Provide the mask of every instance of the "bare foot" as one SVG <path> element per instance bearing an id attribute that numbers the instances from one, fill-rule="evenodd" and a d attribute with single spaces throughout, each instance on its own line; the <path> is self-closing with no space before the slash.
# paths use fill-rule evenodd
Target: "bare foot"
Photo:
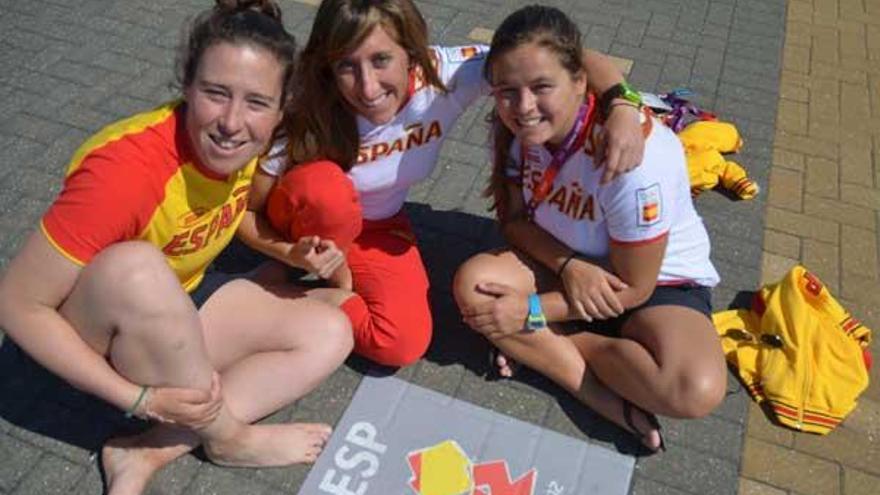
<path id="1" fill-rule="evenodd" d="M 299 463 L 311 463 L 315 461 L 329 438 L 332 431 L 329 425 L 312 423 L 295 423 L 289 424 L 252 425 L 243 426 L 235 436 L 223 441 L 214 441 L 204 444 L 205 453 L 216 464 L 239 467 L 259 467 L 282 466 Z"/>
<path id="2" fill-rule="evenodd" d="M 506 378 L 512 378 L 519 367 L 519 363 L 504 354 L 499 350 L 495 356 L 495 364 L 497 367 L 499 376 Z"/>
<path id="3" fill-rule="evenodd" d="M 101 458 L 108 495 L 139 495 L 144 491 L 153 475 L 169 462 L 192 449 L 194 437 L 185 433 L 177 439 L 174 432 L 164 431 L 168 434 L 156 435 L 154 429 L 139 435 L 109 439 L 102 449 Z"/>
<path id="4" fill-rule="evenodd" d="M 655 452 L 661 449 L 662 439 L 658 424 L 652 422 L 646 412 L 634 405 L 630 405 L 630 421 L 627 421 L 625 412 L 624 399 L 606 386 L 587 368 L 584 374 L 580 389 L 572 392 L 576 397 L 589 407 L 607 419 L 624 429 L 634 434 L 642 443 L 645 447 Z"/>

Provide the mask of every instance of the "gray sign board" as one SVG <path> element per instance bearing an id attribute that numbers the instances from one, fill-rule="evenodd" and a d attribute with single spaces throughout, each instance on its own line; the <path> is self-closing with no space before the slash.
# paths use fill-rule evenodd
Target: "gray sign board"
<path id="1" fill-rule="evenodd" d="M 628 492 L 634 465 L 634 458 L 491 411 L 392 377 L 379 378 L 367 376 L 363 380 L 319 460 L 313 467 L 298 494 L 307 495 L 624 495 Z"/>

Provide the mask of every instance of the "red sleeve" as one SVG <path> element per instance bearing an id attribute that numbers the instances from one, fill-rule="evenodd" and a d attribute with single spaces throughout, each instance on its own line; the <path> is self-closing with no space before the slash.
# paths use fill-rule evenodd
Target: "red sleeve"
<path id="1" fill-rule="evenodd" d="M 123 161 L 100 152 L 93 152 L 66 178 L 61 193 L 43 217 L 41 227 L 54 247 L 71 260 L 83 266 L 102 249 L 116 242 L 135 239 L 142 232 L 158 201 L 154 199 L 160 191 L 151 192 L 151 182 L 140 165 Z"/>

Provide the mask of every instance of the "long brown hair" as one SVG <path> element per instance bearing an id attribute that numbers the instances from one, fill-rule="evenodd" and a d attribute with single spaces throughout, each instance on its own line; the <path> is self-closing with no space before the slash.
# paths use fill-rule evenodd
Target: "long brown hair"
<path id="1" fill-rule="evenodd" d="M 301 55 L 300 86 L 283 123 L 288 135 L 291 164 L 325 158 L 334 161 L 347 171 L 355 164 L 360 142 L 355 117 L 338 90 L 333 71 L 333 64 L 358 47 L 376 26 L 381 26 L 408 54 L 411 64 L 419 68 L 427 83 L 443 91 L 447 91 L 434 67 L 428 46 L 428 31 L 425 21 L 411 0 L 324 0 L 318 9 L 309 39 Z"/>
<path id="2" fill-rule="evenodd" d="M 533 43 L 548 50 L 557 55 L 560 63 L 573 77 L 584 72 L 581 40 L 582 36 L 576 24 L 561 11 L 553 7 L 532 5 L 520 9 L 509 15 L 495 31 L 484 68 L 484 78 L 493 86 L 492 67 L 500 56 L 526 43 Z M 511 159 L 510 149 L 514 136 L 497 115 L 497 111 L 494 107 L 488 118 L 492 129 L 493 159 L 492 172 L 483 196 L 492 198 L 491 209 L 495 210 L 499 221 L 503 223 L 508 220 L 505 210 L 510 200 L 507 186 L 506 171 Z"/>
<path id="3" fill-rule="evenodd" d="M 294 81 L 296 46 L 294 37 L 286 31 L 283 25 L 279 6 L 273 0 L 216 0 L 215 6 L 199 14 L 189 26 L 188 35 L 178 49 L 176 64 L 176 83 L 181 88 L 187 88 L 192 84 L 202 57 L 207 48 L 219 42 L 228 42 L 234 44 L 250 44 L 265 49 L 274 55 L 283 68 L 282 94 L 281 105 L 292 94 Z"/>

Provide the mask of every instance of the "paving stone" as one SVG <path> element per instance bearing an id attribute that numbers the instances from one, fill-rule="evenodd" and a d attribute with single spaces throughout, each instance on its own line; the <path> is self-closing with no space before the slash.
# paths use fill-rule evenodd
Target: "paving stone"
<path id="1" fill-rule="evenodd" d="M 647 26 L 647 22 L 625 19 L 619 24 L 615 40 L 621 43 L 636 46 L 641 45 Z"/>
<path id="2" fill-rule="evenodd" d="M 512 387 L 506 386 L 493 387 L 493 393 L 486 394 L 486 383 L 484 379 L 467 373 L 463 379 L 456 397 L 471 403 L 524 421 L 540 424 L 548 412 L 551 402 L 542 394 L 531 391 L 517 390 Z"/>
<path id="3" fill-rule="evenodd" d="M 249 473 L 245 470 L 233 470 L 225 469 L 208 464 L 204 464 L 186 492 L 195 495 L 239 495 L 245 493 L 251 495 L 280 495 L 286 492 L 274 488 L 267 484 L 247 477 Z"/>
<path id="4" fill-rule="evenodd" d="M 53 455 L 47 454 L 40 458 L 33 467 L 31 474 L 21 481 L 15 489 L 10 491 L 10 495 L 28 495 L 38 493 L 42 495 L 65 494 L 69 493 L 83 474 L 85 469 Z"/>
<path id="5" fill-rule="evenodd" d="M 849 272 L 841 273 L 841 289 L 840 293 L 842 297 L 848 299 L 870 304 L 875 304 L 880 305 L 880 292 L 878 292 L 879 284 L 875 274 L 866 275 Z"/>
<path id="6" fill-rule="evenodd" d="M 734 463 L 710 456 L 703 452 L 681 447 L 677 447 L 661 454 L 641 459 L 635 468 L 638 475 L 676 489 L 685 490 L 690 493 L 735 494 L 738 466 Z"/>
<path id="7" fill-rule="evenodd" d="M 786 70 L 801 74 L 808 74 L 810 67 L 810 47 L 795 45 L 788 45 L 784 47 L 783 58 L 783 68 Z"/>
<path id="8" fill-rule="evenodd" d="M 834 243 L 838 242 L 838 226 L 836 222 L 784 210 L 770 206 L 768 206 L 765 221 L 766 226 L 775 230 L 805 238 L 810 238 L 830 243 Z"/>
<path id="9" fill-rule="evenodd" d="M 832 292 L 839 292 L 839 287 L 840 273 L 839 269 L 840 263 L 840 248 L 837 244 L 826 243 L 810 239 L 805 239 L 803 244 L 802 257 L 802 264 L 807 267 L 813 272 L 829 287 Z"/>
<path id="10" fill-rule="evenodd" d="M 799 172 L 782 168 L 773 168 L 770 173 L 770 179 L 768 187 L 767 198 L 768 204 L 773 206 L 798 212 L 802 211 L 802 207 L 803 199 L 802 195 L 803 187 L 803 181 L 802 174 Z"/>
<path id="11" fill-rule="evenodd" d="M 744 478 L 741 479 L 738 495 L 788 495 L 786 491 L 776 488 L 772 486 L 749 479 Z"/>
<path id="12" fill-rule="evenodd" d="M 726 96 L 719 96 L 716 102 L 715 109 L 717 113 L 733 120 L 733 117 L 741 116 L 765 123 L 772 124 L 775 120 L 776 114 L 776 110 L 775 106 L 768 106 L 757 103 L 742 101 Z M 721 78 L 725 79 L 724 74 Z"/>
<path id="13" fill-rule="evenodd" d="M 785 257 L 769 253 L 764 253 L 761 272 L 761 285 L 774 282 L 780 279 L 794 266 L 799 264 L 799 260 Z"/>
<path id="14" fill-rule="evenodd" d="M 653 15 L 648 23 L 647 34 L 654 37 L 665 38 L 670 38 L 676 30 L 676 26 L 677 18 L 670 15 Z"/>
<path id="15" fill-rule="evenodd" d="M 6 493 L 11 492 L 14 487 L 28 474 L 42 454 L 37 448 L 14 438 L 6 434 L 0 433 L 0 492 Z"/>
<path id="16" fill-rule="evenodd" d="M 782 129 L 793 134 L 798 134 L 803 135 L 808 133 L 807 122 L 808 118 L 808 106 L 804 103 L 784 99 L 779 101 L 779 107 L 777 117 L 777 125 Z"/>
<path id="17" fill-rule="evenodd" d="M 870 441 L 868 437 L 861 433 L 841 426 L 836 428 L 828 435 L 822 436 L 803 434 L 796 434 L 794 447 L 797 451 L 830 461 L 862 470 L 876 476 L 880 475 L 880 443 Z"/>
<path id="18" fill-rule="evenodd" d="M 868 274 L 878 274 L 878 249 L 876 232 L 846 225 L 841 225 L 841 269 L 845 272 Z"/>
<path id="19" fill-rule="evenodd" d="M 738 461 L 742 447 L 743 425 L 730 422 L 714 416 L 710 416 L 700 419 L 678 420 L 668 419 L 664 421 L 664 435 L 668 444 L 682 444 L 690 449 L 702 451 L 711 456 L 729 460 L 734 463 Z"/>
<path id="20" fill-rule="evenodd" d="M 361 376 L 346 366 L 344 366 L 335 372 L 323 383 L 315 390 L 297 402 L 297 405 L 317 410 L 325 409 L 329 410 L 344 409 L 353 396 L 358 384 L 360 383 Z"/>
<path id="21" fill-rule="evenodd" d="M 633 65 L 633 68 L 628 78 L 629 81 L 637 87 L 646 91 L 661 92 L 669 88 L 659 88 L 658 83 L 662 69 L 662 65 L 640 62 Z"/>
<path id="22" fill-rule="evenodd" d="M 56 137 L 61 135 L 67 129 L 64 125 L 24 113 L 17 113 L 9 118 L 2 124 L 0 124 L 0 132 L 17 135 L 31 140 L 46 144 L 51 143 Z"/>
<path id="23" fill-rule="evenodd" d="M 780 148 L 774 148 L 773 153 L 773 167 L 782 167 L 787 168 L 801 172 L 805 170 L 806 157 L 800 153 L 786 149 Z"/>
<path id="24" fill-rule="evenodd" d="M 844 427 L 867 437 L 868 441 L 872 442 L 880 440 L 880 402 L 879 402 L 863 396 L 859 400 L 857 406 L 846 418 L 843 424 Z"/>
<path id="25" fill-rule="evenodd" d="M 631 495 L 685 495 L 692 492 L 683 491 L 643 477 L 636 477 L 632 485 Z"/>
<path id="26" fill-rule="evenodd" d="M 839 168 L 837 162 L 822 158 L 808 156 L 806 160 L 805 191 L 808 195 L 813 195 L 833 199 L 839 198 Z M 810 203 L 813 198 L 807 198 L 806 202 Z"/>
<path id="27" fill-rule="evenodd" d="M 749 404 L 748 411 L 748 436 L 762 441 L 772 443 L 783 447 L 790 448 L 794 445 L 794 431 L 778 424 L 768 416 L 768 415 L 762 407 L 753 401 Z"/>
<path id="28" fill-rule="evenodd" d="M 839 479 L 841 470 L 837 464 L 755 439 L 747 438 L 742 460 L 742 476 L 806 495 L 836 495 L 840 493 Z"/>
<path id="29" fill-rule="evenodd" d="M 765 230 L 763 250 L 792 259 L 800 259 L 801 253 L 801 241 L 799 237 L 771 230 Z"/>
<path id="30" fill-rule="evenodd" d="M 819 197 L 805 199 L 804 209 L 804 213 L 819 219 L 823 219 L 837 221 L 843 225 L 849 225 L 871 231 L 876 230 L 876 215 L 875 211 L 855 205 L 851 205 Z"/>
<path id="31" fill-rule="evenodd" d="M 856 136 L 852 139 L 843 138 L 840 149 L 840 181 L 849 183 L 870 186 L 873 184 L 872 155 L 871 139 L 863 135 L 861 136 Z"/>
<path id="32" fill-rule="evenodd" d="M 880 210 L 880 191 L 870 187 L 866 187 L 862 185 L 841 183 L 840 187 L 841 195 L 841 201 L 850 204 L 856 205 L 875 210 Z"/>
<path id="33" fill-rule="evenodd" d="M 843 495 L 871 495 L 875 493 L 880 485 L 880 477 L 871 475 L 857 470 L 844 467 L 843 472 Z"/>

